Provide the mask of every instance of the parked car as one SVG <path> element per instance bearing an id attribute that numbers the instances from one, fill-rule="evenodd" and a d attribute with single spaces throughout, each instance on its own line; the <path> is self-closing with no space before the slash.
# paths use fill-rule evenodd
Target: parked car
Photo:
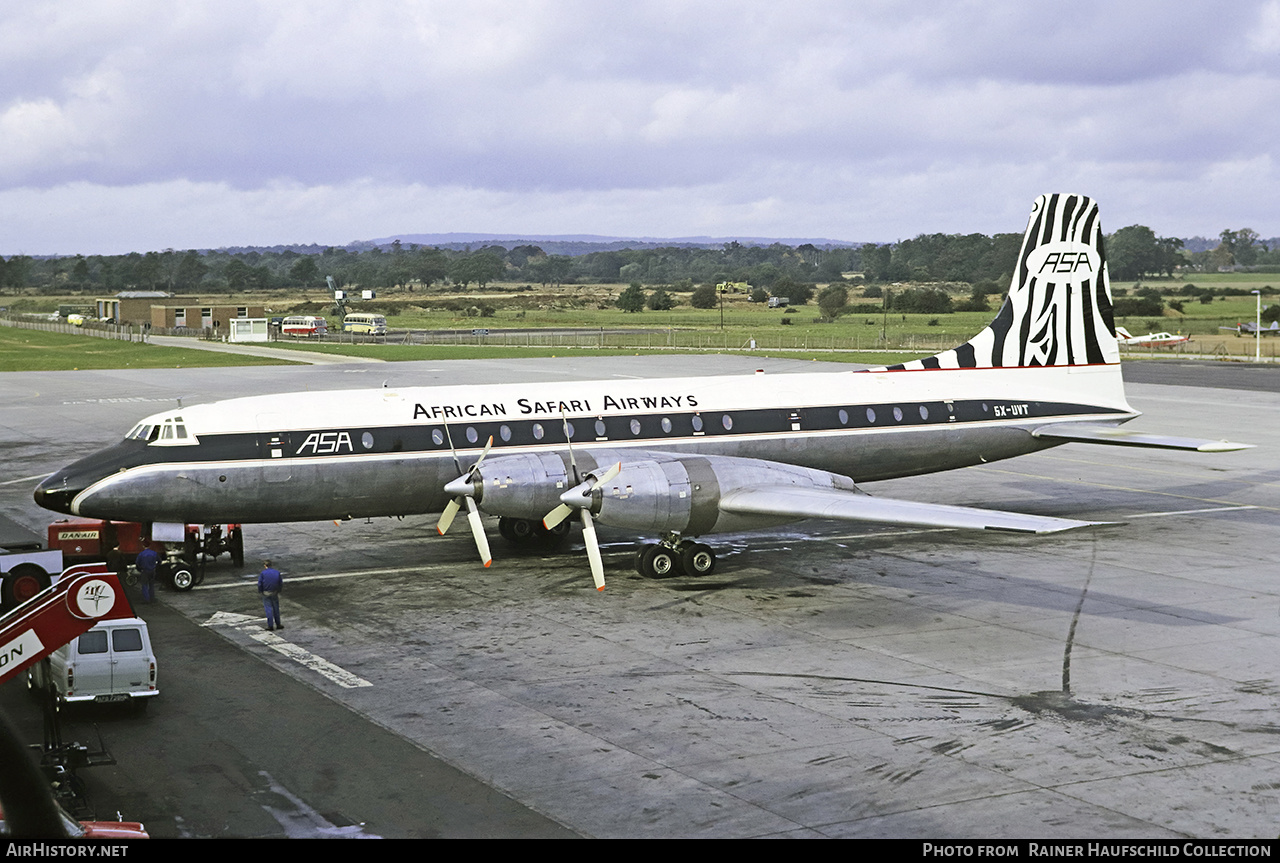
<path id="1" fill-rule="evenodd" d="M 156 658 L 153 652 L 146 621 L 135 617 L 102 622 L 54 652 L 48 658 L 48 679 L 44 677 L 43 663 L 35 665 L 28 672 L 28 687 L 42 688 L 52 681 L 59 704 L 86 702 L 99 703 L 131 702 L 144 710 L 150 699 L 158 695 Z"/>

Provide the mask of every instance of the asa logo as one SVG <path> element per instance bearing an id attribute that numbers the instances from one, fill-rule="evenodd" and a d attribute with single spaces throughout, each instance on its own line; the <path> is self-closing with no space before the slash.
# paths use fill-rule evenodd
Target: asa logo
<path id="1" fill-rule="evenodd" d="M 1054 242 L 1037 247 L 1027 257 L 1028 275 L 1040 281 L 1064 284 L 1077 284 L 1099 278 L 1102 261 L 1097 251 L 1092 245 L 1076 242 Z"/>

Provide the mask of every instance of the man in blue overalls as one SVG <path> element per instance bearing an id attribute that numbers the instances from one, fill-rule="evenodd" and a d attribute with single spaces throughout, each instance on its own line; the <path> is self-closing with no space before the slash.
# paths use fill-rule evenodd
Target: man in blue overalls
<path id="1" fill-rule="evenodd" d="M 135 565 L 139 571 L 142 592 L 144 602 L 148 604 L 153 603 L 156 572 L 160 558 L 158 553 L 153 549 L 150 541 L 143 540 L 143 550 L 136 555 Z"/>
<path id="2" fill-rule="evenodd" d="M 284 628 L 280 622 L 279 597 L 283 580 L 280 571 L 274 567 L 271 560 L 263 560 L 264 568 L 258 577 L 258 591 L 263 599 L 268 631 Z"/>

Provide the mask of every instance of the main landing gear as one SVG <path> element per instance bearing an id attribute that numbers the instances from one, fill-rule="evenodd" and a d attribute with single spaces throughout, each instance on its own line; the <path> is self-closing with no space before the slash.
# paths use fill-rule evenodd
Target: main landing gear
<path id="1" fill-rule="evenodd" d="M 669 535 L 661 543 L 643 545 L 637 553 L 634 565 L 638 573 L 647 578 L 667 578 L 682 574 L 690 576 L 707 575 L 714 571 L 716 563 L 714 551 L 707 545 L 689 540 L 681 540 L 677 535 Z"/>
<path id="2" fill-rule="evenodd" d="M 539 545 L 545 547 L 554 547 L 562 544 L 569 534 L 570 522 L 566 520 L 560 522 L 548 530 L 540 521 L 509 517 L 501 517 L 498 524 L 499 532 L 502 537 L 513 545 L 528 547 Z"/>

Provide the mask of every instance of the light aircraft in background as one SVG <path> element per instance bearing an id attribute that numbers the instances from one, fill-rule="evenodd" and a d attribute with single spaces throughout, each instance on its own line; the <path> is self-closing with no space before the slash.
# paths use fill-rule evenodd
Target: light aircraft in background
<path id="1" fill-rule="evenodd" d="M 1280 321 L 1273 321 L 1269 326 L 1260 328 L 1256 322 L 1243 322 L 1234 327 L 1220 326 L 1219 330 L 1236 332 L 1237 336 L 1246 335 L 1254 336 L 1260 333 L 1261 336 L 1276 335 L 1280 335 Z"/>
<path id="2" fill-rule="evenodd" d="M 1122 327 L 1116 326 L 1116 333 L 1117 341 L 1122 345 L 1137 347 L 1171 347 L 1191 342 L 1190 336 L 1176 335 L 1167 332 L 1151 333 L 1140 336 L 1134 336 L 1130 334 Z"/>
<path id="3" fill-rule="evenodd" d="M 710 573 L 717 560 L 704 535 L 764 528 L 811 518 L 1043 533 L 1085 526 L 1085 521 L 869 496 L 857 484 L 982 464 L 1073 442 L 1210 451 L 1235 450 L 1247 445 L 1129 431 L 1120 426 L 1139 415 L 1125 399 L 1097 204 L 1086 196 L 1045 195 L 1035 201 L 1008 298 L 992 323 L 964 345 L 927 358 L 877 369 L 799 374 L 421 387 L 255 396 L 174 409 L 142 419 L 121 441 L 59 470 L 39 484 L 34 497 L 41 506 L 76 515 L 170 525 L 320 520 L 442 512 L 440 532 L 464 509 L 483 563 L 492 561 L 481 514 L 497 515 L 499 533 L 516 543 L 564 535 L 571 520 L 580 520 L 593 578 L 602 589 L 605 579 L 594 522 L 661 538 L 639 553 L 636 567 L 645 575 Z"/>

